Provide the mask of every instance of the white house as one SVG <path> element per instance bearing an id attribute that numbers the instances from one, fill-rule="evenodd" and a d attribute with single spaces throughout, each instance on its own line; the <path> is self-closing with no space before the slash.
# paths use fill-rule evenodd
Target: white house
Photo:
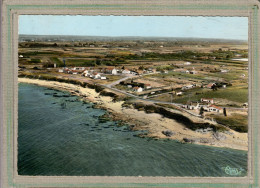
<path id="1" fill-rule="evenodd" d="M 139 87 L 135 87 L 133 88 L 135 92 L 142 92 L 143 90 L 143 88 Z"/>
<path id="2" fill-rule="evenodd" d="M 229 71 L 226 69 L 220 69 L 221 73 L 227 73 Z"/>
<path id="3" fill-rule="evenodd" d="M 200 108 L 198 101 L 197 103 L 189 102 L 191 103 L 186 104 L 188 105 L 184 105 L 181 107 L 191 110 L 195 110 Z"/>
<path id="4" fill-rule="evenodd" d="M 176 92 L 176 95 L 179 96 L 183 95 L 183 92 Z"/>
<path id="5" fill-rule="evenodd" d="M 152 88 L 150 84 L 145 84 L 144 87 L 145 85 L 145 89 L 151 89 Z"/>
<path id="6" fill-rule="evenodd" d="M 204 102 L 213 104 L 214 102 L 214 100 L 213 99 L 201 98 L 201 102 Z"/>
<path id="7" fill-rule="evenodd" d="M 125 68 L 122 72 L 122 74 L 130 74 L 131 73 L 130 70 L 126 69 Z"/>
<path id="8" fill-rule="evenodd" d="M 105 80 L 108 79 L 104 76 L 101 76 L 100 78 L 101 80 Z"/>
<path id="9" fill-rule="evenodd" d="M 181 73 L 191 74 L 190 73 L 190 71 L 188 70 L 182 70 Z"/>
<path id="10" fill-rule="evenodd" d="M 193 63 L 189 62 L 185 62 L 184 65 L 191 65 Z"/>
<path id="11" fill-rule="evenodd" d="M 93 79 L 100 79 L 101 77 L 102 76 L 98 73 L 93 73 Z"/>
<path id="12" fill-rule="evenodd" d="M 108 67 L 110 68 L 106 68 L 105 72 L 109 74 L 116 75 L 117 74 L 117 70 L 114 68 Z"/>
<path id="13" fill-rule="evenodd" d="M 212 112 L 221 112 L 222 110 L 222 108 L 214 105 L 210 105 L 209 107 L 209 111 Z"/>
<path id="14" fill-rule="evenodd" d="M 194 87 L 194 85 L 186 85 L 188 86 L 184 86 L 183 85 L 182 90 L 190 89 Z"/>
<path id="15" fill-rule="evenodd" d="M 23 58 L 23 55 L 19 55 L 19 58 Z"/>
<path id="16" fill-rule="evenodd" d="M 72 75 L 73 73 L 75 75 L 80 73 L 76 70 L 72 70 L 70 71 Z"/>
<path id="17" fill-rule="evenodd" d="M 85 67 L 75 67 L 73 68 L 71 69 L 73 70 L 85 70 Z"/>

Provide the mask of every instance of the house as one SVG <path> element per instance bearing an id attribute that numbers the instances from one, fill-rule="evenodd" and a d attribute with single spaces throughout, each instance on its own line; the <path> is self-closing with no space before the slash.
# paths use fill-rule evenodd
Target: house
<path id="1" fill-rule="evenodd" d="M 189 72 L 191 73 L 189 74 L 197 74 L 197 71 L 193 70 Z"/>
<path id="2" fill-rule="evenodd" d="M 209 59 L 214 60 L 217 58 L 215 56 L 211 57 L 210 55 Z"/>
<path id="3" fill-rule="evenodd" d="M 138 70 L 136 71 L 137 75 L 141 75 L 145 72 L 142 70 Z"/>
<path id="4" fill-rule="evenodd" d="M 180 72 L 188 74 L 191 72 L 187 70 L 184 70 Z"/>
<path id="5" fill-rule="evenodd" d="M 229 71 L 226 69 L 220 69 L 221 73 L 227 73 Z"/>
<path id="6" fill-rule="evenodd" d="M 214 105 L 210 105 L 208 109 L 209 109 L 210 112 L 221 112 L 222 110 L 222 108 Z"/>
<path id="7" fill-rule="evenodd" d="M 101 80 L 105 80 L 108 79 L 104 76 L 101 76 L 100 78 Z"/>
<path id="8" fill-rule="evenodd" d="M 125 68 L 122 72 L 122 74 L 130 74 L 132 72 L 130 70 L 126 69 Z"/>
<path id="9" fill-rule="evenodd" d="M 115 75 L 117 74 L 117 70 L 114 68 L 110 67 L 105 69 L 105 73 Z"/>
<path id="10" fill-rule="evenodd" d="M 204 102 L 214 104 L 214 100 L 213 99 L 201 98 L 201 102 Z"/>
<path id="11" fill-rule="evenodd" d="M 183 95 L 183 92 L 176 92 L 176 95 L 179 96 Z"/>
<path id="12" fill-rule="evenodd" d="M 75 67 L 71 69 L 74 70 L 79 70 L 84 71 L 85 69 L 85 67 Z"/>
<path id="13" fill-rule="evenodd" d="M 215 83 L 210 83 L 206 86 L 208 89 L 212 89 L 212 87 L 216 85 Z"/>
<path id="14" fill-rule="evenodd" d="M 181 90 L 183 90 L 190 89 L 194 87 L 194 85 L 186 85 L 188 86 L 183 86 Z"/>
<path id="15" fill-rule="evenodd" d="M 145 89 L 151 89 L 152 88 L 150 84 L 144 84 Z"/>
<path id="16" fill-rule="evenodd" d="M 209 59 L 208 56 L 201 56 L 203 57 L 198 57 L 198 59 L 205 60 Z"/>
<path id="17" fill-rule="evenodd" d="M 64 69 L 59 69 L 58 72 L 63 73 L 64 71 Z"/>
<path id="18" fill-rule="evenodd" d="M 185 62 L 184 65 L 191 65 L 193 63 L 189 62 Z"/>
<path id="19" fill-rule="evenodd" d="M 78 70 L 77 70 L 71 70 L 70 73 L 75 75 L 80 73 L 79 72 Z"/>
<path id="20" fill-rule="evenodd" d="M 19 55 L 19 58 L 23 58 L 23 55 Z"/>
<path id="21" fill-rule="evenodd" d="M 181 106 L 184 108 L 191 110 L 196 110 L 200 108 L 198 107 L 200 107 L 198 102 L 191 102 L 187 103 L 188 104 Z"/>
<path id="22" fill-rule="evenodd" d="M 143 88 L 139 87 L 135 87 L 132 89 L 136 92 L 142 92 L 143 90 Z"/>
<path id="23" fill-rule="evenodd" d="M 164 71 L 160 71 L 163 73 L 168 74 L 168 70 L 162 70 Z"/>
<path id="24" fill-rule="evenodd" d="M 244 103 L 243 106 L 243 108 L 247 108 L 248 107 L 248 103 Z"/>
<path id="25" fill-rule="evenodd" d="M 101 75 L 100 74 L 95 72 L 94 74 L 93 72 L 93 77 L 91 78 L 96 79 L 100 79 L 101 77 Z"/>

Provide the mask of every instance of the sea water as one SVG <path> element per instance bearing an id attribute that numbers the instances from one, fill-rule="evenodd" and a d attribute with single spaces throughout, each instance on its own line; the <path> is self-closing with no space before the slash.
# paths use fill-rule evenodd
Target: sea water
<path id="1" fill-rule="evenodd" d="M 247 152 L 243 151 L 224 148 L 220 148 L 190 144 L 182 144 L 176 141 L 164 139 L 158 140 L 136 137 L 141 131 L 131 131 L 127 129 L 127 125 L 123 126 L 119 126 L 119 122 L 111 121 L 99 121 L 99 117 L 107 112 L 102 109 L 97 109 L 93 108 L 93 104 L 81 101 L 79 97 L 70 95 L 66 92 L 54 90 L 30 84 L 19 83 L 18 142 L 18 175 L 75 176 L 204 176 L 245 176 L 247 173 Z"/>

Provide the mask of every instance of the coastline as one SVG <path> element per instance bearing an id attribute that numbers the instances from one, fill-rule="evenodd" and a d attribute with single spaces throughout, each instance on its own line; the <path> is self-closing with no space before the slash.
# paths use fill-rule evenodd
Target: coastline
<path id="1" fill-rule="evenodd" d="M 151 137 L 157 139 L 161 139 L 166 138 L 181 141 L 185 138 L 196 140 L 195 144 L 211 146 L 218 147 L 222 147 L 241 150 L 248 151 L 248 133 L 239 133 L 233 130 L 229 130 L 229 134 L 224 134 L 225 139 L 219 139 L 215 138 L 212 132 L 208 132 L 204 134 L 191 130 L 186 127 L 182 124 L 172 119 L 163 116 L 157 113 L 148 113 L 131 108 L 127 108 L 122 106 L 125 101 L 113 101 L 113 98 L 108 96 L 103 96 L 94 90 L 96 89 L 85 88 L 77 85 L 66 83 L 54 81 L 50 81 L 34 79 L 24 78 L 18 78 L 18 83 L 27 83 L 65 91 L 68 91 L 73 94 L 77 95 L 81 97 L 85 100 L 95 103 L 98 107 L 106 109 L 112 116 L 116 120 L 121 120 L 130 124 L 135 124 L 134 129 L 139 130 L 147 130 L 148 132 L 147 137 Z M 167 130 L 174 132 L 174 136 L 168 137 L 161 132 L 166 131 Z"/>

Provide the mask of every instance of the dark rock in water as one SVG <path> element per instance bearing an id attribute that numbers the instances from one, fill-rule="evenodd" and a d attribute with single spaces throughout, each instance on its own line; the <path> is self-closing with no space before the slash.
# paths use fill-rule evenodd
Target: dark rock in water
<path id="1" fill-rule="evenodd" d="M 53 97 L 60 97 L 60 95 L 54 94 L 53 93 Z"/>
<path id="2" fill-rule="evenodd" d="M 96 131 L 94 130 L 89 130 L 92 131 Z"/>
<path id="3" fill-rule="evenodd" d="M 51 103 L 54 104 L 58 104 L 55 102 Z"/>
<path id="4" fill-rule="evenodd" d="M 107 126 L 105 127 L 102 128 L 111 128 Z"/>
<path id="5" fill-rule="evenodd" d="M 172 132 L 174 131 L 167 130 L 166 131 L 162 131 L 162 134 L 166 135 L 164 136 L 170 137 L 176 134 L 177 133 Z"/>
<path id="6" fill-rule="evenodd" d="M 53 95 L 53 93 L 43 93 L 46 95 Z"/>
<path id="7" fill-rule="evenodd" d="M 65 95 L 67 94 L 60 95 L 56 93 L 53 93 L 53 97 L 70 97 L 70 95 Z"/>
<path id="8" fill-rule="evenodd" d="M 61 105 L 62 109 L 65 109 L 66 107 L 66 103 L 62 103 Z"/>
<path id="9" fill-rule="evenodd" d="M 98 128 L 96 127 L 90 127 L 93 128 Z"/>
<path id="10" fill-rule="evenodd" d="M 126 138 L 126 140 L 130 140 L 132 138 Z"/>
<path id="11" fill-rule="evenodd" d="M 96 130 L 103 130 L 99 128 L 99 129 Z"/>

